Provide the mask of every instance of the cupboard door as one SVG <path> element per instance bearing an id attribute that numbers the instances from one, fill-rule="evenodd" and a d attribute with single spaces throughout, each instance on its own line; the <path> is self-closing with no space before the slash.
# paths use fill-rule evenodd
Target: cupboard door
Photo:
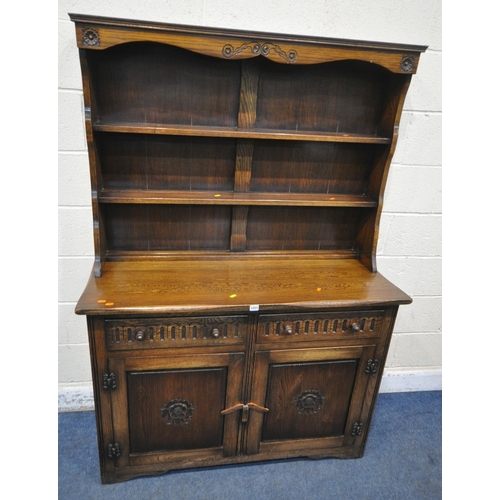
<path id="1" fill-rule="evenodd" d="M 330 449 L 353 445 L 362 433 L 363 425 L 360 419 L 365 393 L 370 376 L 367 372 L 368 361 L 372 358 L 375 350 L 374 346 L 279 350 L 257 352 L 251 401 L 268 409 L 266 413 L 252 412 L 248 424 L 247 454 L 291 451 L 294 455 L 307 454 L 307 450 L 320 450 L 326 455 Z"/>
<path id="2" fill-rule="evenodd" d="M 237 449 L 239 423 L 237 415 L 220 415 L 224 408 L 235 405 L 241 400 L 244 353 L 224 353 L 166 357 L 126 357 L 109 359 L 109 368 L 116 378 L 116 388 L 111 394 L 113 417 L 114 445 L 118 444 L 119 456 L 115 458 L 117 467 L 140 466 L 162 462 L 201 461 L 211 458 L 236 455 Z"/>

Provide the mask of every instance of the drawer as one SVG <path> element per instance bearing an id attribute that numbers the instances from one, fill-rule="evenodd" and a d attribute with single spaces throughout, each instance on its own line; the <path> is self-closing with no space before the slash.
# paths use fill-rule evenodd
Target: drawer
<path id="1" fill-rule="evenodd" d="M 109 350 L 134 349 L 149 349 L 191 346 L 204 346 L 245 344 L 247 336 L 248 316 L 223 316 L 221 317 L 200 317 L 113 319 L 105 320 L 105 327 L 106 345 Z"/>
<path id="2" fill-rule="evenodd" d="M 314 341 L 351 338 L 361 338 L 379 336 L 384 331 L 384 309 L 383 310 L 353 311 L 329 313 L 291 314 L 260 315 L 259 319 L 257 337 L 257 343 L 296 341 Z"/>

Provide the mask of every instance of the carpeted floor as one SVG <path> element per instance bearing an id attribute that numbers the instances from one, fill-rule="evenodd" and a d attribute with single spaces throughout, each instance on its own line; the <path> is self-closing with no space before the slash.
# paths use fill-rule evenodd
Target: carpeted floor
<path id="1" fill-rule="evenodd" d="M 59 500 L 81 499 L 134 500 L 178 499 L 183 500 L 239 500 L 254 499 L 265 500 L 298 499 L 385 500 L 442 499 L 441 423 L 442 395 L 441 391 L 379 394 L 364 458 L 353 460 L 323 459 L 319 460 L 299 459 L 171 472 L 161 476 L 136 479 L 114 485 L 102 485 L 100 481 L 94 412 L 59 413 Z"/>

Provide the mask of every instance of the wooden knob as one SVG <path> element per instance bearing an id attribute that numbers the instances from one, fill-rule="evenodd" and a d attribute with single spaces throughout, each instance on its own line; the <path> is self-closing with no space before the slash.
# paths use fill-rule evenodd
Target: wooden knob
<path id="1" fill-rule="evenodd" d="M 137 341 L 143 341 L 145 336 L 144 331 L 140 330 L 136 332 L 136 336 L 135 336 Z"/>
<path id="2" fill-rule="evenodd" d="M 285 333 L 288 335 L 292 335 L 293 331 L 292 327 L 290 325 L 286 325 L 288 326 L 285 326 Z"/>
<path id="3" fill-rule="evenodd" d="M 357 323 L 353 323 L 351 326 L 351 331 L 355 333 L 356 333 L 360 331 L 360 325 Z"/>
<path id="4" fill-rule="evenodd" d="M 214 338 L 219 338 L 220 334 L 220 332 L 218 328 L 213 328 L 211 332 L 211 336 Z"/>

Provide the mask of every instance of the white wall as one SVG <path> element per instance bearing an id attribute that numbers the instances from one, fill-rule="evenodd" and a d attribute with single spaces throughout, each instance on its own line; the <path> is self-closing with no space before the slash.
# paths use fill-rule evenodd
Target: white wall
<path id="1" fill-rule="evenodd" d="M 441 66 L 441 0 L 382 0 L 375 2 L 368 0 L 290 0 L 286 2 L 227 0 L 140 0 L 84 0 L 59 0 L 59 75 L 58 73 L 59 119 L 59 409 L 77 409 L 92 406 L 90 363 L 85 318 L 74 314 L 73 310 L 90 274 L 93 255 L 90 187 L 84 130 L 82 86 L 73 25 L 69 20 L 67 12 L 175 23 L 353 39 L 428 45 L 429 49 L 421 57 L 418 72 L 414 77 L 404 107 L 399 141 L 388 181 L 378 249 L 379 271 L 414 298 L 411 306 L 401 306 L 388 359 L 382 391 L 441 389 Z"/>

